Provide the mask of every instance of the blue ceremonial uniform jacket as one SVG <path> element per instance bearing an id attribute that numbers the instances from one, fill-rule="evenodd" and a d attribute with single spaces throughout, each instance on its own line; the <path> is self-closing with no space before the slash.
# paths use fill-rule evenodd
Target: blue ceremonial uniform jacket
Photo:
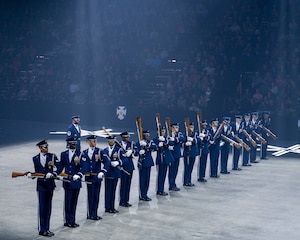
<path id="1" fill-rule="evenodd" d="M 165 164 L 167 165 L 168 164 L 172 162 L 174 162 L 174 158 L 170 150 L 169 151 L 169 146 L 173 146 L 174 144 L 173 142 L 169 141 L 168 137 L 165 137 L 165 141 L 163 142 L 163 146 L 161 147 L 158 146 L 159 142 L 159 137 L 155 137 L 157 138 L 153 139 L 154 142 L 158 147 L 156 161 L 156 165 Z"/>
<path id="2" fill-rule="evenodd" d="M 239 125 L 239 126 L 238 130 L 237 127 L 236 122 L 232 122 L 231 126 L 232 128 L 232 132 L 233 130 L 234 135 L 236 135 L 240 138 L 241 138 L 242 140 L 244 135 L 242 131 L 240 133 L 240 129 L 243 129 L 243 123 L 242 121 Z"/>
<path id="3" fill-rule="evenodd" d="M 55 170 L 56 166 L 57 165 L 59 160 L 58 159 L 56 155 L 52 153 L 47 153 L 46 156 L 46 162 L 45 167 L 43 167 L 40 161 L 40 154 L 37 155 L 33 157 L 33 161 L 34 165 L 35 173 L 41 173 L 46 175 L 47 173 L 51 173 L 55 176 L 57 176 L 57 174 Z M 37 188 L 36 186 L 37 191 L 45 191 L 54 190 L 56 186 L 53 178 L 48 179 L 44 178 L 37 178 Z M 51 166 L 51 162 L 53 163 L 55 167 Z"/>
<path id="4" fill-rule="evenodd" d="M 192 132 L 190 136 L 191 137 L 193 138 L 193 141 L 191 146 L 186 146 L 184 143 L 184 150 L 183 154 L 184 156 L 195 157 L 200 154 L 199 147 L 199 142 L 200 140 L 198 134 L 196 132 Z M 187 136 L 185 136 L 185 138 L 184 142 L 187 142 Z"/>
<path id="5" fill-rule="evenodd" d="M 220 147 L 221 133 L 220 136 L 215 139 L 214 142 L 215 143 L 210 144 L 212 143 L 209 143 L 209 147 L 210 151 L 214 150 L 218 151 L 216 150 L 220 149 Z M 220 126 L 220 124 L 216 129 L 215 133 L 212 127 L 211 127 L 208 129 L 209 133 L 209 134 L 211 137 L 211 139 L 209 140 L 213 141 L 213 139 L 217 131 Z"/>
<path id="6" fill-rule="evenodd" d="M 64 174 L 65 173 L 71 176 L 77 174 L 80 170 L 80 151 L 76 150 L 75 151 L 74 155 L 72 157 L 71 162 L 69 159 L 69 150 L 65 150 L 67 151 L 61 152 L 60 162 L 57 168 L 57 172 L 60 173 L 64 170 Z M 69 182 L 63 182 L 63 187 L 66 189 L 77 189 L 82 187 L 81 182 L 82 181 L 73 181 L 73 179 L 71 177 L 67 179 L 71 181 Z"/>
<path id="7" fill-rule="evenodd" d="M 150 167 L 154 166 L 154 162 L 152 156 L 152 151 L 157 151 L 158 149 L 157 145 L 155 144 L 153 140 L 144 140 L 147 144 L 146 146 L 142 148 L 138 142 L 137 145 L 137 153 L 139 157 L 139 162 L 141 163 L 141 167 L 143 168 Z M 144 155 L 140 155 L 139 152 L 142 149 L 146 150 Z"/>
<path id="8" fill-rule="evenodd" d="M 107 178 L 120 178 L 121 176 L 121 172 L 120 167 L 122 167 L 124 161 L 129 161 L 123 156 L 124 152 L 120 147 L 115 144 L 113 147 L 111 154 L 109 154 L 109 150 L 110 146 L 107 147 L 101 151 L 101 155 L 109 160 L 109 162 L 118 161 L 119 163 L 120 164 L 116 167 L 114 167 L 110 165 L 110 167 L 107 172 L 106 175 Z"/>
<path id="9" fill-rule="evenodd" d="M 202 154 L 208 154 L 209 152 L 209 142 L 212 138 L 212 136 L 210 134 L 208 129 L 206 128 L 207 129 L 202 129 L 202 130 L 201 134 L 202 133 L 208 136 L 203 137 L 203 139 L 201 141 L 200 146 L 202 149 Z"/>
<path id="10" fill-rule="evenodd" d="M 88 149 L 87 149 L 83 151 L 81 156 L 80 161 L 81 168 L 79 173 L 78 174 L 82 177 L 87 173 L 91 173 L 91 175 L 90 176 L 86 176 L 86 181 L 95 182 L 101 181 L 98 179 L 97 175 L 99 172 L 103 172 L 105 176 L 107 172 L 110 167 L 110 163 L 106 157 L 102 155 L 99 148 L 95 147 L 92 157 L 93 158 L 89 158 L 88 153 Z M 103 169 L 101 165 L 101 164 L 104 164 Z"/>
<path id="11" fill-rule="evenodd" d="M 75 124 L 71 124 L 67 129 L 67 138 L 66 136 L 67 140 L 69 138 L 76 138 L 77 140 L 77 142 L 76 149 L 80 150 L 80 141 L 81 133 L 81 129 L 80 125 L 78 125 L 79 131 L 78 131 L 74 125 Z"/>
<path id="12" fill-rule="evenodd" d="M 125 150 L 127 150 L 131 149 L 132 151 L 132 155 L 129 157 L 127 157 L 125 153 L 123 155 L 125 159 L 123 161 L 123 168 L 128 172 L 132 173 L 135 168 L 134 169 L 133 159 L 133 155 L 135 155 L 135 151 L 137 150 L 137 148 L 133 141 L 129 142 L 126 142 L 125 145 L 123 141 L 121 141 L 121 143 Z"/>
<path id="13" fill-rule="evenodd" d="M 180 132 L 178 132 L 173 136 L 174 138 L 174 143 L 173 141 L 174 150 L 170 152 L 172 153 L 174 158 L 177 159 L 182 157 L 181 147 L 183 142 L 185 141 L 184 135 Z"/>

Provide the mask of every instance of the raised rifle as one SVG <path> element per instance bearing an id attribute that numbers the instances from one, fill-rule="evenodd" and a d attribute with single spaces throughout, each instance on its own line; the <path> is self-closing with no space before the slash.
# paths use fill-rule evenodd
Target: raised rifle
<path id="1" fill-rule="evenodd" d="M 197 120 L 199 133 L 201 133 L 203 129 L 202 122 L 202 113 L 200 112 L 198 113 L 197 114 Z"/>
<path id="2" fill-rule="evenodd" d="M 213 141 L 215 141 L 220 135 L 222 130 L 223 130 L 225 124 L 224 120 L 220 125 L 213 137 Z"/>
<path id="3" fill-rule="evenodd" d="M 172 137 L 172 133 L 171 126 L 170 118 L 168 117 L 167 116 L 165 122 L 166 126 L 167 134 L 169 137 Z"/>
<path id="4" fill-rule="evenodd" d="M 137 117 L 136 120 L 136 125 L 138 140 L 140 144 L 141 140 L 143 140 L 143 134 L 142 125 L 142 121 L 141 117 Z M 137 164 L 139 169 L 142 167 L 142 160 L 144 159 L 144 155 L 140 155 L 140 158 L 139 156 Z M 141 145 L 141 149 L 144 149 L 143 145 L 142 147 Z"/>
<path id="5" fill-rule="evenodd" d="M 120 142 L 115 138 L 116 139 L 114 139 L 116 144 L 124 151 L 126 152 L 126 150 Z M 104 127 L 102 128 L 105 133 L 109 136 L 113 136 L 104 128 L 106 127 Z"/>
<path id="6" fill-rule="evenodd" d="M 250 147 L 240 138 L 236 135 L 234 135 L 234 137 L 238 143 L 242 144 L 242 146 L 247 150 L 245 151 L 250 151 Z"/>
<path id="7" fill-rule="evenodd" d="M 258 140 L 259 138 L 259 142 L 260 140 L 262 144 L 266 144 L 267 142 L 262 136 L 253 130 L 252 133 Z"/>
<path id="8" fill-rule="evenodd" d="M 157 131 L 158 137 L 161 136 L 161 128 L 160 115 L 158 112 L 156 115 L 156 121 Z"/>
<path id="9" fill-rule="evenodd" d="M 252 138 L 250 134 L 244 129 L 243 128 L 243 133 L 246 137 L 247 138 L 248 138 L 253 147 L 256 147 L 257 145 L 256 141 Z"/>
<path id="10" fill-rule="evenodd" d="M 228 137 L 222 134 L 221 133 L 221 137 L 226 141 L 234 145 L 234 148 L 235 146 L 238 150 L 241 146 L 241 145 L 235 141 Z"/>
<path id="11" fill-rule="evenodd" d="M 189 118 L 185 118 L 184 125 L 185 123 L 186 135 L 188 137 L 190 137 L 191 133 L 191 131 L 189 127 L 190 123 L 190 122 Z M 187 164 L 189 165 L 189 155 L 188 153 L 187 160 Z M 188 146 L 188 152 L 191 150 L 191 146 Z"/>
<path id="12" fill-rule="evenodd" d="M 277 140 L 278 138 L 273 132 L 264 126 L 262 126 L 262 128 L 265 132 L 271 136 L 273 140 Z"/>

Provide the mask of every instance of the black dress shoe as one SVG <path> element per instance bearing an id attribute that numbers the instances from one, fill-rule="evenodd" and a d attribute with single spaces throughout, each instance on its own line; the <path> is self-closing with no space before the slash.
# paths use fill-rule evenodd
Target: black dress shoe
<path id="1" fill-rule="evenodd" d="M 51 237 L 55 235 L 54 233 L 48 230 L 48 231 L 43 232 L 39 232 L 39 235 L 47 237 Z"/>
<path id="2" fill-rule="evenodd" d="M 164 192 L 157 192 L 157 195 L 166 196 L 169 194 L 167 193 L 163 191 Z"/>
<path id="3" fill-rule="evenodd" d="M 214 178 L 219 178 L 221 176 L 217 175 L 212 175 L 209 177 Z"/>
<path id="4" fill-rule="evenodd" d="M 147 196 L 146 195 L 146 200 L 144 201 L 152 201 L 152 199 Z"/>
<path id="5" fill-rule="evenodd" d="M 126 205 L 126 207 L 131 207 L 133 205 L 127 202 Z"/>
<path id="6" fill-rule="evenodd" d="M 172 187 L 174 188 L 169 188 L 170 191 L 180 191 L 180 188 L 176 187 Z"/>
<path id="7" fill-rule="evenodd" d="M 249 161 L 252 163 L 259 163 L 259 161 L 255 160 L 253 161 Z"/>
<path id="8" fill-rule="evenodd" d="M 207 180 L 203 178 L 199 179 L 199 182 L 207 182 Z"/>
<path id="9" fill-rule="evenodd" d="M 232 170 L 239 171 L 243 169 L 240 168 L 232 168 Z"/>
<path id="10" fill-rule="evenodd" d="M 242 166 L 253 166 L 250 164 L 242 164 Z"/>
<path id="11" fill-rule="evenodd" d="M 139 200 L 142 201 L 147 201 L 146 198 L 142 197 L 140 197 Z"/>
<path id="12" fill-rule="evenodd" d="M 72 224 L 68 223 L 64 223 L 64 226 L 67 227 L 74 228 L 74 226 Z"/>
<path id="13" fill-rule="evenodd" d="M 191 183 L 187 183 L 183 185 L 189 187 L 195 186 L 195 185 Z"/>
<path id="14" fill-rule="evenodd" d="M 75 223 L 73 223 L 72 226 L 74 228 L 76 228 L 80 226 L 79 224 Z"/>
<path id="15" fill-rule="evenodd" d="M 111 213 L 118 213 L 119 211 L 115 209 L 113 209 L 112 208 Z"/>
<path id="16" fill-rule="evenodd" d="M 126 204 L 128 203 L 120 203 L 119 206 L 126 207 L 130 207 Z"/>
<path id="17" fill-rule="evenodd" d="M 89 219 L 97 221 L 97 220 L 101 220 L 103 218 L 99 216 L 93 216 L 95 217 L 90 217 Z M 106 213 L 106 210 L 105 211 Z"/>

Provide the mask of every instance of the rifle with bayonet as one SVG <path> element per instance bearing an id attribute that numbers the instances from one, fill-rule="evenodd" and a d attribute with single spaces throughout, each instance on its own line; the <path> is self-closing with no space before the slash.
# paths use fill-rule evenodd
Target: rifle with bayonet
<path id="1" fill-rule="evenodd" d="M 165 122 L 166 126 L 167 134 L 169 137 L 172 137 L 171 122 L 169 117 L 166 117 Z"/>
<path id="2" fill-rule="evenodd" d="M 273 132 L 264 126 L 261 126 L 262 128 L 267 134 L 271 136 L 273 140 L 277 140 L 278 138 Z"/>
<path id="3" fill-rule="evenodd" d="M 156 115 L 156 120 L 157 132 L 159 138 L 161 135 L 161 128 L 160 115 L 158 112 Z"/>
<path id="4" fill-rule="evenodd" d="M 138 140 L 140 144 L 143 139 L 143 136 L 142 121 L 141 117 L 137 117 L 136 120 L 136 127 L 138 139 Z M 140 153 L 139 155 L 137 165 L 139 169 L 142 167 L 142 161 L 144 160 L 145 154 L 141 155 Z M 145 150 L 145 147 L 140 145 L 141 149 L 144 150 Z"/>
<path id="5" fill-rule="evenodd" d="M 215 141 L 220 135 L 224 127 L 225 123 L 224 120 L 220 125 L 213 137 L 213 141 Z"/>
<path id="6" fill-rule="evenodd" d="M 203 128 L 202 123 L 202 113 L 200 112 L 198 113 L 197 114 L 197 120 L 199 133 L 202 133 Z"/>
<path id="7" fill-rule="evenodd" d="M 261 141 L 262 144 L 266 144 L 267 142 L 262 136 L 253 130 L 252 133 L 259 141 Z"/>
<path id="8" fill-rule="evenodd" d="M 31 174 L 27 177 L 34 178 L 45 178 L 46 176 L 46 174 L 40 173 L 32 173 L 29 171 L 23 173 L 21 172 L 12 172 L 12 178 L 13 178 L 24 176 L 28 176 L 26 175 Z M 68 182 L 70 182 L 70 180 L 65 179 L 57 177 L 55 177 L 54 175 L 50 178 L 57 180 Z"/>
<path id="9" fill-rule="evenodd" d="M 244 129 L 243 128 L 243 133 L 250 142 L 254 148 L 255 146 L 256 148 L 257 144 L 256 141 L 252 138 L 250 134 Z"/>
<path id="10" fill-rule="evenodd" d="M 235 141 L 228 137 L 223 134 L 221 134 L 221 137 L 226 141 L 234 145 L 234 148 L 235 146 L 238 150 L 241 146 L 241 145 Z"/>
<path id="11" fill-rule="evenodd" d="M 234 135 L 234 137 L 238 143 L 242 144 L 242 146 L 247 150 L 245 151 L 250 151 L 250 147 L 240 138 L 236 135 Z"/>
<path id="12" fill-rule="evenodd" d="M 73 175 L 71 175 L 67 174 L 63 172 L 58 175 L 61 176 L 65 178 L 73 179 Z M 84 182 L 88 184 L 92 184 L 92 182 L 86 181 L 81 179 L 78 181 Z"/>

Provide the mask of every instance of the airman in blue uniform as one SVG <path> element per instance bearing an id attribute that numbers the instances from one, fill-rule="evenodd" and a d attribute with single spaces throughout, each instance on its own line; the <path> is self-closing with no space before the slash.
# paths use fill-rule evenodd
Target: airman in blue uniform
<path id="1" fill-rule="evenodd" d="M 120 135 L 122 139 L 121 144 L 124 150 L 126 150 L 124 158 L 125 157 L 126 158 L 123 162 L 123 169 L 127 171 L 130 175 L 126 173 L 123 171 L 121 171 L 120 192 L 120 199 L 119 206 L 128 207 L 132 206 L 129 202 L 130 192 L 132 177 L 134 169 L 133 156 L 134 155 L 136 150 L 136 146 L 134 142 L 130 140 L 130 135 L 128 132 L 124 132 L 120 134 Z"/>
<path id="2" fill-rule="evenodd" d="M 198 173 L 199 173 L 198 181 L 201 182 L 207 182 L 207 180 L 205 178 L 207 162 L 207 158 L 209 153 L 209 141 L 211 140 L 211 136 L 207 128 L 208 124 L 206 120 L 204 121 L 202 121 L 202 126 L 203 128 L 200 134 L 199 135 L 203 134 L 205 136 L 200 136 L 201 140 L 200 146 L 201 148 L 201 153 L 199 163 L 199 169 Z"/>
<path id="3" fill-rule="evenodd" d="M 169 168 L 168 176 L 169 184 L 169 190 L 174 191 L 178 191 L 181 189 L 177 187 L 176 182 L 176 177 L 177 177 L 180 160 L 182 156 L 181 149 L 182 143 L 184 142 L 184 138 L 183 134 L 179 131 L 179 123 L 174 123 L 172 124 L 171 125 L 171 136 L 169 139 L 169 141 L 173 142 L 173 147 L 170 145 L 172 154 L 174 159 L 174 161 L 170 163 Z"/>
<path id="4" fill-rule="evenodd" d="M 61 152 L 60 159 L 60 163 L 57 168 L 57 172 L 59 173 L 63 172 L 69 176 L 68 179 L 70 182 L 63 181 L 63 187 L 65 192 L 64 201 L 64 215 L 65 221 L 64 225 L 71 228 L 75 228 L 80 226 L 75 221 L 76 210 L 80 188 L 82 187 L 81 182 L 77 180 L 75 181 L 70 177 L 76 174 L 80 171 L 80 151 L 76 150 L 77 138 L 66 138 L 68 149 L 65 151 Z"/>
<path id="5" fill-rule="evenodd" d="M 57 176 L 56 167 L 59 161 L 57 157 L 54 153 L 48 153 L 48 144 L 46 140 L 43 140 L 36 144 L 40 148 L 40 153 L 33 157 L 33 161 L 35 173 L 42 173 L 46 177 L 37 179 L 37 186 L 36 188 L 38 193 L 39 211 L 39 225 L 38 227 L 39 231 L 39 235 L 44 236 L 50 237 L 54 236 L 54 233 L 50 231 L 50 220 L 52 208 L 52 204 L 53 192 L 56 186 L 54 180 Z"/>
<path id="6" fill-rule="evenodd" d="M 156 159 L 157 173 L 157 189 L 156 194 L 159 195 L 164 196 L 168 195 L 168 193 L 164 191 L 164 185 L 168 168 L 168 167 L 174 160 L 173 156 L 171 153 L 170 148 L 173 149 L 174 142 L 169 140 L 169 139 L 166 135 L 166 131 L 165 127 L 161 127 L 160 131 L 160 135 L 153 139 L 154 142 L 158 147 Z"/>
<path id="7" fill-rule="evenodd" d="M 242 134 L 243 129 L 242 122 L 242 116 L 240 115 L 235 115 L 235 122 L 232 123 L 232 129 L 233 135 L 237 135 L 238 137 L 242 139 L 243 137 L 243 132 Z M 238 166 L 241 152 L 241 149 L 236 147 L 234 147 L 233 154 L 233 165 L 232 170 L 243 170 Z"/>
<path id="8" fill-rule="evenodd" d="M 153 140 L 150 140 L 150 131 L 148 130 L 144 130 L 143 133 L 143 139 L 138 143 L 137 144 L 138 164 L 139 174 L 139 199 L 142 201 L 150 201 L 152 200 L 148 195 L 149 186 L 150 182 L 151 171 L 151 167 L 154 166 L 154 162 L 152 157 L 152 153 L 153 151 L 157 151 L 158 149 L 157 145 L 155 144 Z"/>
<path id="9" fill-rule="evenodd" d="M 87 212 L 87 219 L 94 220 L 99 220 L 103 218 L 98 215 L 98 210 L 100 193 L 101 183 L 107 172 L 110 167 L 110 164 L 107 157 L 101 155 L 100 149 L 96 146 L 97 142 L 97 138 L 94 134 L 86 138 L 87 142 L 89 146 L 87 149 L 82 152 L 80 160 L 80 167 L 81 165 L 80 171 L 76 174 L 72 176 L 74 181 L 82 179 L 85 177 L 86 182 L 91 182 L 91 184 L 87 184 L 87 197 L 88 201 Z"/>
<path id="10" fill-rule="evenodd" d="M 263 138 L 266 140 L 266 144 L 262 144 L 261 149 L 261 154 L 260 158 L 263 160 L 266 160 L 267 158 L 267 149 L 270 136 L 267 133 L 267 132 L 262 129 L 260 131 Z M 263 111 L 262 115 L 262 119 L 260 120 L 260 124 L 268 129 L 270 128 L 271 123 L 270 112 L 268 111 Z"/>
<path id="11" fill-rule="evenodd" d="M 218 178 L 220 177 L 218 173 L 219 160 L 220 150 L 220 136 L 214 138 L 214 136 L 216 136 L 218 128 L 219 128 L 219 122 L 218 118 L 213 118 L 211 121 L 211 128 L 209 129 L 209 133 L 211 136 L 211 140 L 209 141 L 209 145 L 210 165 L 210 177 L 213 178 Z"/>
<path id="12" fill-rule="evenodd" d="M 242 126 L 243 124 L 243 130 L 244 130 L 250 135 L 252 131 L 251 130 L 250 113 L 245 113 L 243 117 L 244 118 L 243 121 Z M 250 158 L 250 152 L 246 150 L 246 148 L 243 148 L 243 157 L 242 166 L 251 166 L 250 162 L 249 164 Z M 250 151 L 251 151 L 251 143 L 249 139 L 244 135 L 241 137 L 243 137 L 242 140 L 250 147 Z"/>
<path id="13" fill-rule="evenodd" d="M 230 149 L 230 143 L 224 140 L 220 140 L 224 143 L 223 144 L 220 148 L 221 150 L 221 169 L 220 173 L 223 174 L 230 174 L 227 167 L 228 167 L 228 160 Z M 229 117 L 223 117 L 223 121 L 225 122 L 222 132 L 223 135 L 229 138 L 232 138 L 232 128 L 230 125 L 231 118 Z"/>
<path id="14" fill-rule="evenodd" d="M 72 123 L 68 126 L 66 135 L 66 139 L 73 138 L 77 139 L 76 149 L 79 151 L 81 150 L 80 139 L 81 141 L 81 130 L 80 121 L 80 117 L 79 115 L 75 115 L 73 116 L 72 117 Z"/>

